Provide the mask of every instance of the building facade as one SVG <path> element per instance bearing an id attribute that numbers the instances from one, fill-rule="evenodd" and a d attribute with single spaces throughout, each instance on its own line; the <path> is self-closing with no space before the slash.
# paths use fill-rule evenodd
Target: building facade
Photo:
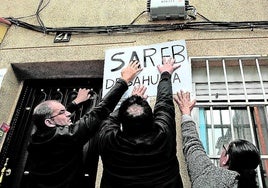
<path id="1" fill-rule="evenodd" d="M 105 54 L 105 50 L 109 49 L 154 44 L 170 41 L 186 40 L 187 51 L 192 68 L 192 96 L 196 98 L 197 102 L 193 115 L 197 123 L 200 136 L 206 150 L 216 165 L 222 145 L 236 138 L 248 139 L 258 146 L 261 152 L 262 163 L 258 169 L 258 180 L 261 187 L 268 187 L 267 177 L 268 163 L 267 143 L 268 125 L 267 103 L 268 87 L 268 77 L 266 73 L 268 66 L 268 19 L 267 10 L 268 0 L 251 1 L 245 0 L 234 1 L 222 0 L 200 1 L 190 0 L 185 19 L 173 20 L 150 21 L 146 0 L 128 1 L 124 0 L 94 1 L 90 0 L 78 1 L 58 1 L 46 0 L 38 2 L 31 0 L 23 2 L 18 0 L 10 1 L 5 0 L 1 3 L 0 10 L 2 19 L 0 25 L 0 67 L 3 78 L 0 90 L 0 123 L 5 123 L 11 127 L 1 134 L 1 169 L 5 167 L 8 172 L 4 172 L 3 181 L 14 181 L 12 187 L 20 187 L 27 175 L 27 156 L 26 145 L 32 130 L 30 123 L 32 110 L 38 101 L 50 98 L 60 99 L 63 103 L 67 103 L 79 87 L 92 87 L 96 92 L 96 97 L 89 107 L 99 101 Z M 181 141 L 180 128 L 178 125 L 178 156 L 181 166 L 181 172 L 185 186 L 190 187 L 189 179 L 184 159 L 181 150 Z M 97 188 L 101 175 L 101 160 L 97 175 Z M 179 126 L 180 117 L 176 122 Z"/>

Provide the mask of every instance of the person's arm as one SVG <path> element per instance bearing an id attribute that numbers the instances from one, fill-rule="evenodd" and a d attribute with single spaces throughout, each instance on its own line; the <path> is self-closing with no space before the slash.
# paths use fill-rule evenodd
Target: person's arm
<path id="1" fill-rule="evenodd" d="M 175 130 L 175 120 L 174 122 L 175 114 L 175 110 L 173 101 L 172 96 L 172 91 L 171 76 L 174 71 L 181 66 L 175 63 L 175 59 L 169 58 L 164 58 L 163 60 L 163 64 L 158 66 L 158 69 L 161 75 L 160 81 L 158 85 L 156 102 L 154 110 L 155 122 L 162 126 L 171 126 L 172 130 L 174 130 L 173 133 Z"/>
<path id="2" fill-rule="evenodd" d="M 109 113 L 113 111 L 115 107 L 116 106 L 123 95 L 128 88 L 128 84 L 135 78 L 138 73 L 142 71 L 142 67 L 141 69 L 140 64 L 138 61 L 131 61 L 129 64 L 129 65 L 122 69 L 121 74 L 121 78 L 118 80 L 117 81 L 115 85 L 104 97 L 101 101 L 98 106 L 101 107 L 105 106 L 109 111 Z"/>
<path id="3" fill-rule="evenodd" d="M 208 174 L 216 171 L 211 170 L 215 168 L 215 166 L 206 153 L 200 140 L 199 137 L 196 127 L 196 125 L 191 116 L 191 112 L 196 102 L 195 100 L 191 101 L 190 98 L 190 93 L 188 92 L 184 93 L 183 91 L 177 93 L 176 97 L 174 97 L 175 102 L 177 103 L 181 112 L 182 116 L 182 121 L 181 125 L 182 127 L 183 151 L 186 161 L 189 175 L 192 183 L 196 181 L 197 179 L 198 178 L 202 176 L 206 178 L 209 178 Z"/>
<path id="4" fill-rule="evenodd" d="M 137 61 L 131 61 L 128 66 L 122 69 L 121 74 L 121 78 L 117 80 L 117 81 L 110 91 L 107 93 L 97 106 L 92 109 L 92 110 L 88 112 L 79 120 L 79 124 L 84 125 L 86 126 L 88 131 L 93 135 L 99 129 L 101 121 L 106 119 L 113 110 L 125 92 L 128 88 L 129 81 L 130 83 L 142 69 L 141 67 L 140 69 L 140 63 Z M 81 135 L 85 135 L 88 133 L 83 133 L 83 131 L 79 131 Z M 80 126 L 75 126 L 78 127 Z"/>
<path id="5" fill-rule="evenodd" d="M 196 129 L 196 125 L 191 116 L 187 115 L 183 115 L 182 118 L 181 128 L 182 132 L 182 138 L 183 152 L 186 160 L 189 176 L 191 180 L 191 182 L 195 182 L 198 177 L 199 177 L 203 174 L 207 174 L 210 170 L 213 165 L 210 159 L 206 153 L 200 140 L 199 137 L 198 133 Z M 205 177 L 209 178 L 208 176 Z"/>

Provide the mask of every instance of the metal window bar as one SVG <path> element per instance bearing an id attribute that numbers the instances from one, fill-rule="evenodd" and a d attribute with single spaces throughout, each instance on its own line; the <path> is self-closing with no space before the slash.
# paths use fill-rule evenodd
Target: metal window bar
<path id="1" fill-rule="evenodd" d="M 256 65 L 259 78 L 262 90 L 262 93 L 264 101 L 267 102 L 267 98 L 266 96 L 265 89 L 263 81 L 260 67 L 258 58 L 256 58 L 255 61 Z M 265 107 L 266 111 L 265 112 L 267 118 L 267 109 L 268 111 L 267 105 Z M 265 161 L 266 170 L 267 169 L 268 169 L 266 165 L 267 165 L 267 161 Z M 264 156 L 262 157 L 264 158 L 268 158 L 268 156 L 266 155 Z M 264 146 L 264 142 L 263 144 L 260 145 Z M 256 107 L 255 108 L 256 110 Z"/>
<path id="2" fill-rule="evenodd" d="M 246 87 L 245 77 L 243 69 L 242 61 L 243 60 L 239 59 L 239 65 L 241 73 L 241 77 L 242 79 L 244 92 L 246 101 L 247 102 L 249 101 Z M 250 108 L 247 104 L 247 109 L 248 115 L 250 126 L 251 136 L 253 144 L 256 145 L 256 141 L 255 139 L 254 132 L 253 128 L 254 130 L 252 123 L 251 119 L 252 121 L 252 119 L 250 111 Z"/>
<path id="3" fill-rule="evenodd" d="M 254 129 L 252 123 L 252 119 L 251 115 L 250 108 L 251 107 L 247 106 L 248 117 L 249 119 L 251 135 L 253 144 L 256 145 L 256 139 L 254 135 Z M 245 79 L 243 70 L 242 61 L 243 60 L 239 59 L 239 63 L 241 72 L 242 80 L 243 80 L 243 84 L 246 100 L 247 103 L 248 101 L 248 95 L 247 95 Z M 261 174 L 260 169 L 260 167 L 258 167 L 257 171 L 258 175 L 258 179 L 260 183 L 260 188 L 262 188 L 263 187 L 261 182 L 262 182 Z M 261 86 L 263 86 L 262 77 L 260 77 L 260 73 L 258 70 L 260 80 Z M 262 88 L 262 90 L 264 93 L 264 101 L 265 99 L 265 95 L 264 88 Z M 258 65 L 255 66 L 257 66 L 257 70 L 258 69 Z"/>
<path id="4" fill-rule="evenodd" d="M 264 102 L 267 102 L 267 98 L 266 97 L 264 85 L 261 72 L 260 69 L 259 62 L 257 58 L 254 60 L 256 61 L 256 65 L 259 78 L 262 90 L 262 91 Z"/>
<path id="5" fill-rule="evenodd" d="M 241 70 L 240 71 L 243 77 L 241 81 L 243 84 L 236 82 L 230 82 L 228 86 L 226 86 L 227 81 L 221 83 L 217 82 L 207 82 L 207 86 L 203 81 L 203 87 L 200 83 L 197 87 L 202 87 L 203 91 L 202 96 L 200 96 L 200 92 L 195 95 L 198 97 L 204 97 L 196 105 L 205 106 L 226 106 L 230 105 L 235 106 L 248 105 L 252 106 L 253 105 L 267 105 L 267 96 L 265 93 L 265 88 L 268 92 L 268 80 L 263 81 L 258 60 L 254 55 L 252 58 L 246 57 L 237 58 L 239 57 L 233 57 L 233 60 L 238 60 L 239 66 Z M 250 66 L 254 66 L 254 62 L 260 79 L 257 79 L 253 81 L 245 80 L 244 77 L 243 67 L 248 65 L 249 59 L 251 62 Z M 205 60 L 208 67 L 211 61 L 213 66 L 214 61 L 218 61 L 223 59 L 225 65 L 225 60 L 232 60 L 232 57 L 225 57 L 216 59 L 215 57 L 203 59 L 201 57 L 199 61 Z M 215 95 L 219 94 L 224 97 L 227 102 L 220 100 L 215 100 L 213 97 L 213 103 L 211 98 Z M 239 101 L 242 97 L 246 101 Z M 204 93 L 207 89 L 204 87 L 208 87 L 208 92 Z M 216 90 L 220 92 L 215 94 Z M 228 94 L 223 93 L 221 93 L 226 91 Z M 239 88 L 242 84 L 243 88 Z M 242 95 L 247 95 L 244 97 L 240 96 Z M 207 94 L 207 101 L 205 94 Z M 241 93 L 235 93 L 239 91 Z M 261 91 L 262 95 L 259 95 Z M 244 63 L 243 61 L 247 61 Z M 254 60 L 253 62 L 252 64 L 252 60 Z M 193 60 L 193 58 L 190 59 Z"/>
<path id="6" fill-rule="evenodd" d="M 208 85 L 204 84 L 204 87 L 207 86 L 208 99 L 206 102 L 205 89 L 198 90 L 197 84 L 193 78 L 193 84 L 195 89 L 194 93 L 197 100 L 196 107 L 209 107 L 210 113 L 211 127 L 212 133 L 212 142 L 214 146 L 215 146 L 215 142 L 213 112 L 213 107 L 228 107 L 229 116 L 232 117 L 232 107 L 246 107 L 249 121 L 250 131 L 253 143 L 256 144 L 256 137 L 255 137 L 251 111 L 251 107 L 258 106 L 265 106 L 265 114 L 267 115 L 268 106 L 265 90 L 267 87 L 267 80 L 264 81 L 261 73 L 261 69 L 259 63 L 259 59 L 262 56 L 250 56 L 238 57 L 202 57 L 190 58 L 191 63 L 196 60 L 201 61 L 205 60 L 205 64 L 207 84 Z M 243 94 L 244 96 L 243 100 L 238 101 L 234 98 L 236 93 L 232 93 L 232 97 L 230 97 L 231 94 L 229 90 L 230 86 L 227 78 L 228 74 L 226 69 L 226 65 L 225 60 L 238 60 L 239 68 L 241 76 L 241 83 L 243 87 L 241 95 Z M 224 77 L 224 81 L 220 80 L 219 82 L 224 82 L 226 91 L 227 101 L 221 100 L 212 100 L 212 91 L 219 88 L 214 88 L 217 83 L 217 81 L 215 85 L 212 85 L 210 71 L 210 61 L 217 61 L 221 60 L 222 64 Z M 249 83 L 249 81 L 245 79 L 244 69 L 244 60 L 254 60 L 259 80 L 253 80 L 257 83 Z M 263 187 L 260 168 L 259 166 L 257 171 L 258 175 L 258 179 L 261 187 Z M 230 117 L 232 139 L 234 139 L 234 128 L 233 121 Z M 237 92 L 234 90 L 241 88 L 235 88 L 235 85 L 231 85 L 232 89 L 232 92 Z M 199 100 L 199 97 L 203 98 L 202 97 L 199 92 L 204 92 L 203 96 L 204 100 Z M 261 158 L 263 159 L 267 159 L 268 155 L 262 155 Z M 261 88 L 259 92 L 259 88 L 254 88 L 259 86 L 256 84 L 260 84 Z M 213 156 L 209 156 L 213 159 L 218 159 Z M 215 154 L 215 147 L 214 148 L 213 154 Z M 263 99 L 260 98 L 261 95 Z"/>
<path id="7" fill-rule="evenodd" d="M 228 103 L 232 102 L 230 101 L 230 97 L 229 88 L 228 81 L 226 67 L 225 61 L 223 58 L 222 63 L 223 69 L 225 81 L 226 90 L 227 94 L 227 99 Z M 234 140 L 234 128 L 233 121 L 231 117 L 232 117 L 232 110 L 230 105 L 228 105 L 229 116 L 230 120 L 231 132 L 232 140 Z"/>
<path id="8" fill-rule="evenodd" d="M 243 85 L 244 93 L 246 102 L 248 102 L 248 98 L 246 86 L 244 73 L 243 68 L 242 61 L 243 60 L 239 59 L 239 64 L 241 76 Z"/>
<path id="9" fill-rule="evenodd" d="M 215 143 L 214 126 L 213 112 L 213 108 L 211 105 L 210 108 L 210 113 L 211 123 L 212 139 L 213 146 L 212 147 L 213 151 L 212 149 L 212 152 L 214 156 L 216 152 L 215 151 L 215 145 L 216 141 Z M 210 75 L 209 62 L 210 61 L 206 60 L 206 64 L 207 76 L 208 87 L 209 95 L 209 102 L 212 102 L 211 91 L 211 86 L 210 82 L 211 80 Z"/>

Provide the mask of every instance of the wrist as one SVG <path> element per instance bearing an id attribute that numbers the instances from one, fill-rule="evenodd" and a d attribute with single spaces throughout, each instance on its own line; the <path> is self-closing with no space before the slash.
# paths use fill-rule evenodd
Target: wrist
<path id="1" fill-rule="evenodd" d="M 163 80 L 167 79 L 170 79 L 171 78 L 171 74 L 167 71 L 165 71 L 161 73 L 161 80 L 165 79 Z"/>
<path id="2" fill-rule="evenodd" d="M 122 77 L 121 78 L 124 82 L 125 80 L 126 85 L 127 84 L 132 80 Z"/>
<path id="3" fill-rule="evenodd" d="M 181 122 L 183 125 L 183 123 L 188 121 L 192 121 L 192 117 L 189 115 L 185 115 L 187 114 L 183 115 L 182 116 Z"/>
<path id="4" fill-rule="evenodd" d="M 189 110 L 184 110 L 186 111 L 181 111 L 181 114 L 184 115 L 189 115 L 190 116 L 191 115 L 191 111 Z"/>

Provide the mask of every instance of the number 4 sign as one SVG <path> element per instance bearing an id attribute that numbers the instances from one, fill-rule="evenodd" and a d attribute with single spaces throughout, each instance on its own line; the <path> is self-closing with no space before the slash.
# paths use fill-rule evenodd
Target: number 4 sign
<path id="1" fill-rule="evenodd" d="M 71 33 L 69 32 L 57 32 L 55 38 L 54 39 L 54 43 L 56 43 L 69 42 L 71 37 Z"/>

